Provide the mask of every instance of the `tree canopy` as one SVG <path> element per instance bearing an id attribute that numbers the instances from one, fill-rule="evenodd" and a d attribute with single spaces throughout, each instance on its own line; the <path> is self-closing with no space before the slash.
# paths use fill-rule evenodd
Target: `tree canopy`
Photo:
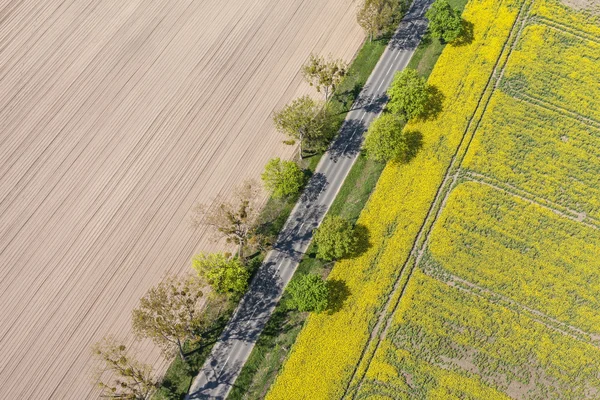
<path id="1" fill-rule="evenodd" d="M 394 21 L 394 14 L 400 6 L 400 0 L 364 0 L 358 9 L 356 15 L 358 24 L 361 26 L 370 40 L 377 36 Z"/>
<path id="2" fill-rule="evenodd" d="M 152 367 L 149 365 L 141 363 L 132 356 L 125 345 L 113 337 L 106 337 L 91 347 L 95 357 L 102 363 L 102 367 L 97 371 L 97 375 L 98 384 L 103 390 L 102 397 L 129 400 L 148 400 L 158 387 L 158 380 L 153 376 Z M 111 380 L 104 379 L 104 372 L 109 372 L 112 376 Z"/>
<path id="3" fill-rule="evenodd" d="M 393 160 L 401 160 L 407 152 L 408 148 L 406 137 L 403 131 L 404 122 L 402 118 L 396 115 L 388 113 L 384 113 L 371 124 L 367 132 L 363 146 L 369 158 L 383 162 L 387 162 Z"/>
<path id="4" fill-rule="evenodd" d="M 427 111 L 427 103 L 429 99 L 428 86 L 425 78 L 421 77 L 415 69 L 406 68 L 402 71 L 397 72 L 388 91 L 389 102 L 387 106 L 388 110 L 394 113 L 405 115 L 407 119 L 420 117 L 425 115 Z"/>
<path id="5" fill-rule="evenodd" d="M 325 59 L 324 57 L 311 54 L 309 60 L 302 68 L 302 72 L 305 79 L 311 86 L 314 86 L 318 93 L 324 92 L 325 102 L 327 102 L 339 84 L 346 75 L 347 73 L 347 63 L 341 60 L 333 59 Z"/>
<path id="6" fill-rule="evenodd" d="M 355 235 L 353 226 L 346 220 L 339 216 L 327 216 L 318 228 L 314 231 L 314 242 L 317 248 L 317 257 L 326 261 L 330 261 L 339 259 L 349 254 L 354 250 L 357 243 L 357 239 Z"/>
<path id="7" fill-rule="evenodd" d="M 278 198 L 288 197 L 297 195 L 303 187 L 305 180 L 305 176 L 301 168 L 294 161 L 283 161 L 279 158 L 272 158 L 267 164 L 264 171 L 261 176 L 266 189 L 271 192 L 273 197 Z"/>
<path id="8" fill-rule="evenodd" d="M 429 29 L 433 36 L 438 38 L 446 42 L 451 42 L 457 39 L 462 34 L 462 21 L 459 12 L 452 8 L 447 0 L 436 0 L 431 6 L 426 13 L 426 17 L 429 21 Z"/>
<path id="9" fill-rule="evenodd" d="M 186 340 L 195 336 L 203 324 L 203 317 L 199 305 L 199 301 L 203 294 L 202 290 L 203 282 L 198 278 L 189 275 L 180 277 L 174 276 L 169 276 L 153 288 L 149 289 L 140 300 L 140 304 L 132 313 L 132 326 L 136 335 L 141 338 L 148 338 L 161 348 L 166 355 L 170 355 L 175 350 L 179 351 L 181 358 L 185 360 L 183 346 Z"/>
<path id="10" fill-rule="evenodd" d="M 222 253 L 214 253 L 210 254 L 200 253 L 193 258 L 192 262 L 192 266 L 197 272 L 200 277 L 206 280 L 217 293 L 224 294 L 228 293 L 239 294 L 244 293 L 248 285 L 249 273 L 238 257 L 228 257 Z"/>
<path id="11" fill-rule="evenodd" d="M 294 308 L 302 312 L 309 311 L 319 313 L 327 309 L 328 303 L 329 290 L 326 282 L 318 275 L 312 273 L 304 275 L 292 280 L 289 285 L 287 291 L 290 297 L 289 305 Z"/>
<path id="12" fill-rule="evenodd" d="M 296 99 L 278 111 L 274 113 L 273 119 L 275 127 L 279 132 L 285 135 L 292 140 L 285 143 L 294 144 L 297 139 L 300 145 L 300 154 L 302 158 L 304 148 L 322 140 L 324 133 L 324 121 L 323 104 L 306 95 Z"/>

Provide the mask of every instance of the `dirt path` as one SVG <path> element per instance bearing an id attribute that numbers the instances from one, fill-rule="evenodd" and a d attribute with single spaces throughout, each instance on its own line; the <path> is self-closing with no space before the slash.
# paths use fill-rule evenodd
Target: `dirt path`
<path id="1" fill-rule="evenodd" d="M 349 59 L 358 49 L 363 36 L 354 19 L 354 4 L 349 0 L 256 0 L 223 2 L 218 0 L 47 0 L 8 0 L 0 4 L 0 302 L 0 397 L 9 399 L 44 398 L 69 399 L 95 398 L 99 395 L 89 382 L 91 367 L 89 345 L 110 331 L 130 340 L 129 315 L 140 296 L 166 273 L 187 271 L 192 253 L 214 247 L 203 232 L 189 230 L 186 221 L 194 201 L 207 201 L 246 178 L 258 176 L 266 160 L 274 155 L 289 157 L 293 149 L 283 146 L 269 119 L 273 109 L 310 89 L 300 84 L 299 67 L 312 51 Z M 138 347 L 143 358 L 164 369 L 156 350 L 145 342 Z"/>

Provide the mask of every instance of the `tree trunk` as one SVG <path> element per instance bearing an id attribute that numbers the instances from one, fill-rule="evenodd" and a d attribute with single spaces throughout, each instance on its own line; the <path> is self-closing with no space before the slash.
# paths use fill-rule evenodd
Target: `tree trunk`
<path id="1" fill-rule="evenodd" d="M 238 251 L 238 256 L 242 261 L 244 260 L 243 255 L 243 250 L 245 241 L 241 239 L 239 240 Z"/>
<path id="2" fill-rule="evenodd" d="M 183 347 L 178 337 L 177 342 L 179 354 L 182 360 L 182 361 L 187 362 L 187 359 L 183 351 Z"/>

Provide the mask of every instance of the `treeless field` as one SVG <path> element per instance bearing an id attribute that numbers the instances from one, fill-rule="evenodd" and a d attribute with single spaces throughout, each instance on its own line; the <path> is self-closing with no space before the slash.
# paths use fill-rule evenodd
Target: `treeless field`
<path id="1" fill-rule="evenodd" d="M 257 177 L 270 156 L 290 157 L 292 150 L 272 128 L 270 113 L 294 97 L 310 90 L 300 82 L 299 68 L 311 52 L 351 59 L 364 37 L 355 22 L 355 4 L 350 0 L 3 0 L 0 4 L 0 305 L 0 397 L 6 399 L 72 399 L 95 398 L 100 394 L 90 382 L 93 366 L 89 346 L 110 332 L 131 341 L 129 314 L 145 291 L 167 274 L 188 271 L 193 253 L 214 248 L 203 231 L 191 231 L 186 220 L 195 201 L 208 201 L 246 178 Z M 140 357 L 164 370 L 166 364 L 151 344 L 139 345 Z"/>

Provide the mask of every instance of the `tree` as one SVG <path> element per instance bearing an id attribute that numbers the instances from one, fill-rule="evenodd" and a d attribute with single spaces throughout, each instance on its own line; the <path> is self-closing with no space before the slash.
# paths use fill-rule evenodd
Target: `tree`
<path id="1" fill-rule="evenodd" d="M 399 6 L 399 2 L 396 0 L 364 0 L 357 12 L 357 21 L 371 40 L 382 32 L 393 21 L 394 13 Z"/>
<path id="2" fill-rule="evenodd" d="M 339 216 L 327 216 L 315 231 L 313 236 L 315 244 L 317 248 L 317 257 L 323 260 L 328 261 L 339 259 L 351 253 L 354 249 L 357 243 L 357 239 L 355 236 L 353 226 L 346 220 Z"/>
<path id="3" fill-rule="evenodd" d="M 216 292 L 221 294 L 230 293 L 242 293 L 246 290 L 248 283 L 249 273 L 238 257 L 228 257 L 222 253 L 207 254 L 201 253 L 192 258 L 192 266 L 197 272 L 199 276 L 207 281 Z"/>
<path id="4" fill-rule="evenodd" d="M 457 39 L 462 34 L 462 27 L 461 18 L 459 12 L 453 9 L 447 0 L 436 0 L 425 14 L 427 19 L 429 20 L 429 29 L 433 36 L 442 40 L 442 42 L 451 42 Z"/>
<path id="5" fill-rule="evenodd" d="M 116 340 L 114 337 L 106 337 L 99 342 L 92 346 L 93 355 L 104 365 L 98 370 L 97 378 L 98 384 L 103 390 L 101 397 L 108 398 L 128 400 L 145 400 L 150 399 L 150 397 L 158 387 L 158 382 L 153 375 L 151 365 L 143 364 L 130 355 L 125 345 Z M 107 381 L 103 377 L 106 371 L 112 375 L 112 379 Z"/>
<path id="6" fill-rule="evenodd" d="M 255 233 L 257 221 L 260 210 L 259 204 L 260 190 L 259 186 L 253 181 L 246 181 L 240 186 L 234 189 L 231 199 L 226 199 L 220 196 L 216 198 L 212 207 L 205 204 L 195 204 L 190 222 L 194 228 L 204 225 L 211 227 L 216 233 L 215 238 L 218 239 L 225 237 L 227 243 L 232 243 L 238 245 L 237 253 L 239 257 L 243 258 L 244 248 L 250 237 Z"/>
<path id="7" fill-rule="evenodd" d="M 330 95 L 334 92 L 336 88 L 347 73 L 347 64 L 341 60 L 331 59 L 326 60 L 325 58 L 311 54 L 309 60 L 302 68 L 302 72 L 305 80 L 319 92 L 323 91 L 325 98 L 325 104 L 329 99 Z"/>
<path id="8" fill-rule="evenodd" d="M 302 276 L 291 281 L 288 287 L 287 291 L 290 297 L 289 305 L 294 308 L 302 312 L 311 311 L 319 313 L 327 309 L 328 305 L 329 289 L 326 282 L 318 275 L 310 273 Z"/>
<path id="9" fill-rule="evenodd" d="M 309 96 L 304 96 L 294 100 L 279 111 L 275 112 L 273 117 L 274 125 L 279 132 L 287 136 L 293 140 L 285 143 L 294 144 L 298 139 L 300 147 L 300 156 L 302 159 L 305 143 L 310 144 L 321 139 L 324 133 L 323 129 L 325 117 L 321 111 L 324 106 L 320 103 L 315 101 Z"/>
<path id="10" fill-rule="evenodd" d="M 170 355 L 176 349 L 183 360 L 186 360 L 183 348 L 185 341 L 196 336 L 198 331 L 202 327 L 203 317 L 198 302 L 203 295 L 202 288 L 203 284 L 198 278 L 187 275 L 182 277 L 169 276 L 156 286 L 148 290 L 146 294 L 141 298 L 139 307 L 132 311 L 132 324 L 134 332 L 138 337 L 151 339 L 161 348 L 166 355 Z"/>
<path id="11" fill-rule="evenodd" d="M 408 146 L 406 138 L 403 132 L 404 120 L 396 115 L 388 113 L 384 113 L 372 123 L 367 132 L 363 146 L 369 158 L 383 162 L 387 162 L 393 160 L 401 160 L 408 151 Z"/>
<path id="12" fill-rule="evenodd" d="M 429 99 L 428 87 L 425 78 L 421 77 L 415 69 L 408 68 L 401 71 L 397 72 L 387 93 L 389 98 L 389 102 L 387 108 L 392 112 L 398 114 L 404 114 L 407 119 L 420 117 L 424 116 L 427 111 L 427 103 Z"/>
<path id="13" fill-rule="evenodd" d="M 279 158 L 272 158 L 267 164 L 261 177 L 267 190 L 271 192 L 274 198 L 280 198 L 298 195 L 305 182 L 305 176 L 301 168 L 294 161 L 283 161 Z"/>

